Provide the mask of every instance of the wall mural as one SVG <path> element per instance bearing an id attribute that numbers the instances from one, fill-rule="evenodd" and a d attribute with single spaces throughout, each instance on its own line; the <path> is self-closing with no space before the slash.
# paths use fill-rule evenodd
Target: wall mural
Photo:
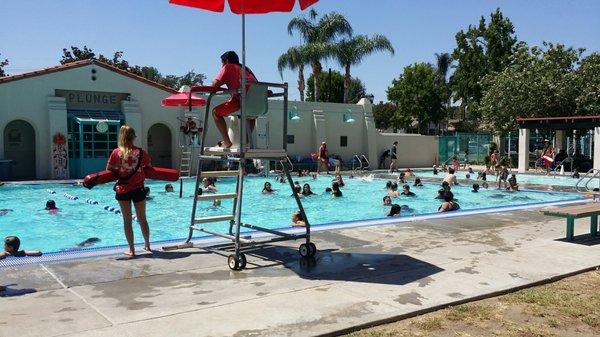
<path id="1" fill-rule="evenodd" d="M 56 133 L 53 137 L 52 160 L 53 174 L 55 179 L 68 179 L 67 162 L 66 137 L 60 133 Z"/>

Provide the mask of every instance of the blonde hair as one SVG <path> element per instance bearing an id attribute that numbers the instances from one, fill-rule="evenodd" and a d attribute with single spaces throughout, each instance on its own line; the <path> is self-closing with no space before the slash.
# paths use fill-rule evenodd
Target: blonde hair
<path id="1" fill-rule="evenodd" d="M 129 153 L 133 147 L 133 142 L 136 136 L 135 131 L 132 127 L 126 125 L 122 125 L 120 129 L 118 144 L 119 151 L 121 156 L 123 156 Z"/>

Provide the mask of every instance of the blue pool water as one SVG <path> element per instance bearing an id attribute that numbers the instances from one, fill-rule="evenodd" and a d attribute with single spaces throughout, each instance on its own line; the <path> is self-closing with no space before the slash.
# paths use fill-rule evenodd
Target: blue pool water
<path id="1" fill-rule="evenodd" d="M 521 183 L 545 185 L 571 186 L 575 186 L 578 180 L 573 178 L 568 175 L 552 175 L 548 176 L 544 175 L 528 174 L 522 174 L 516 173 L 517 181 Z M 431 177 L 444 178 L 445 173 L 440 171 L 438 175 L 433 174 L 432 170 L 420 171 L 415 171 L 418 177 Z M 457 172 L 457 179 L 466 179 L 466 171 L 461 170 Z M 489 183 L 496 181 L 496 176 L 492 175 L 488 175 L 487 179 Z M 477 178 L 477 171 L 473 174 L 471 174 L 471 180 Z"/>
<path id="2" fill-rule="evenodd" d="M 84 187 L 61 184 L 44 184 L 40 185 L 6 185 L 0 188 L 0 209 L 12 209 L 0 217 L 0 236 L 19 235 L 24 249 L 39 249 L 45 252 L 73 249 L 76 244 L 94 236 L 102 240 L 95 246 L 108 246 L 125 244 L 121 216 L 102 209 L 105 205 L 118 208 L 111 185 L 103 185 L 87 191 Z M 385 180 L 346 179 L 346 185 L 342 190 L 345 197 L 333 199 L 323 191 L 331 184 L 331 177 L 319 177 L 317 181 L 310 178 L 296 178 L 301 184 L 309 183 L 318 195 L 303 198 L 303 203 L 311 223 L 315 225 L 335 222 L 381 218 L 390 210 L 382 205 L 382 198 L 386 195 Z M 297 209 L 288 184 L 280 184 L 273 178 L 252 177 L 245 180 L 243 222 L 273 228 L 289 227 L 291 214 Z M 164 193 L 164 182 L 148 181 L 147 186 L 151 187 L 153 199 L 148 202 L 148 214 L 152 241 L 186 238 L 192 202 L 193 178 L 184 181 L 184 196 L 181 200 L 176 193 Z M 457 186 L 452 189 L 463 210 L 471 209 L 567 200 L 581 198 L 578 194 L 569 193 L 525 191 L 511 192 L 488 189 L 475 194 L 467 186 Z M 435 184 L 425 184 L 425 186 L 411 188 L 418 196 L 397 198 L 392 202 L 409 206 L 412 210 L 403 212 L 402 217 L 436 212 L 441 201 L 434 199 L 439 186 Z M 197 216 L 218 215 L 232 212 L 232 200 L 224 200 L 221 207 L 215 209 L 209 201 L 200 203 Z M 216 184 L 220 192 L 234 192 L 234 178 L 223 178 Z M 43 209 L 47 199 L 54 199 L 61 211 L 51 215 Z M 270 195 L 261 194 L 263 183 L 268 180 L 278 192 Z M 225 222 L 212 225 L 220 231 L 226 231 L 229 225 Z M 141 236 L 138 225 L 134 223 L 136 242 L 140 242 Z M 84 201 L 89 198 L 99 201 L 99 205 L 91 205 Z M 78 196 L 78 200 L 67 199 L 63 193 Z M 54 190 L 56 194 L 51 194 L 46 190 Z"/>

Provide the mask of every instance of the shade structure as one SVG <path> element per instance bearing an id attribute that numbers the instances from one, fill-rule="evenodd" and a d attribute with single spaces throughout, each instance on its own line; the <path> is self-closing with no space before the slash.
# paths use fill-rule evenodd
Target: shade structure
<path id="1" fill-rule="evenodd" d="M 190 105 L 189 102 L 190 95 L 186 92 L 179 92 L 181 93 L 174 94 L 166 98 L 161 101 L 161 106 L 176 107 L 187 107 Z M 206 105 L 206 99 L 193 95 L 191 96 L 192 102 L 191 106 L 202 106 Z"/>
<path id="2" fill-rule="evenodd" d="M 227 0 L 227 1 L 232 12 L 238 14 L 261 14 L 273 12 L 290 12 L 293 8 L 296 2 L 298 1 L 302 10 L 319 1 L 317 0 Z M 225 0 L 170 0 L 169 3 L 202 9 L 217 12 L 223 12 L 224 10 Z"/>

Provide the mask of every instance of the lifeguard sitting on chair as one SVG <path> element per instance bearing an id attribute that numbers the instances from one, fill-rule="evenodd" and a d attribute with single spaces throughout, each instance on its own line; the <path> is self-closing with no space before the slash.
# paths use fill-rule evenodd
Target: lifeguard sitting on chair
<path id="1" fill-rule="evenodd" d="M 224 148 L 229 148 L 233 145 L 228 135 L 227 125 L 224 118 L 240 109 L 240 94 L 238 92 L 241 86 L 242 70 L 242 66 L 239 62 L 239 56 L 233 51 L 229 51 L 221 55 L 222 67 L 212 83 L 212 87 L 221 87 L 224 83 L 229 91 L 234 92 L 229 100 L 217 106 L 213 110 L 213 116 L 217 127 L 223 139 L 221 145 Z M 256 77 L 248 67 L 246 67 L 246 82 L 249 83 L 257 82 Z M 253 130 L 256 122 L 253 118 L 249 123 L 251 133 Z"/>
<path id="2" fill-rule="evenodd" d="M 199 130 L 195 121 L 193 117 L 189 116 L 188 116 L 186 120 L 182 118 L 178 117 L 178 118 L 182 123 L 180 126 L 180 130 L 187 136 L 189 137 L 189 144 L 192 145 L 196 143 L 196 137 L 199 131 Z"/>

